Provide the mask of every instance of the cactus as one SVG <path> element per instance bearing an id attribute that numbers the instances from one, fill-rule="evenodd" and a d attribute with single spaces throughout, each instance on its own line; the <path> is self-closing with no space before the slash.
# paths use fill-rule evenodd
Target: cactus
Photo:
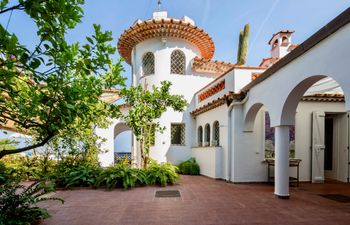
<path id="1" fill-rule="evenodd" d="M 244 65 L 246 62 L 248 46 L 248 42 L 250 26 L 251 25 L 247 24 L 244 26 L 244 30 L 240 32 L 239 39 L 239 43 L 237 57 L 237 65 Z"/>
<path id="2" fill-rule="evenodd" d="M 237 53 L 237 64 L 239 64 L 241 58 L 242 48 L 243 32 L 244 31 L 240 31 L 239 36 L 238 50 Z"/>

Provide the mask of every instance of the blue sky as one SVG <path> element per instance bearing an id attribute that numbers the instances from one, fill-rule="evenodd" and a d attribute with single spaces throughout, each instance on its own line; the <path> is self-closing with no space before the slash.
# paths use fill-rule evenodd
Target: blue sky
<path id="1" fill-rule="evenodd" d="M 248 65 L 258 65 L 263 57 L 269 57 L 269 48 L 267 44 L 272 34 L 282 29 L 296 30 L 293 36 L 293 43 L 300 43 L 310 36 L 336 16 L 350 6 L 350 0 L 236 0 L 163 0 L 162 9 L 167 10 L 170 17 L 181 18 L 186 15 L 194 19 L 197 25 L 205 30 L 212 37 L 216 47 L 214 59 L 221 61 L 235 62 L 237 53 L 238 35 L 245 23 L 250 23 L 251 29 L 249 41 Z M 69 32 L 67 36 L 69 40 L 84 42 L 85 36 L 92 33 L 92 24 L 96 23 L 101 25 L 103 29 L 112 31 L 115 45 L 122 32 L 127 29 L 138 19 L 144 20 L 152 17 L 152 12 L 157 9 L 157 0 L 86 0 L 84 7 L 85 15 L 81 24 L 77 26 L 75 30 Z M 23 13 L 13 13 L 9 26 L 9 31 L 17 33 L 20 38 L 25 44 L 33 46 L 37 41 L 34 23 Z M 0 23 L 6 24 L 9 14 L 0 17 Z M 125 76 L 130 77 L 130 67 L 125 64 Z M 116 55 L 116 59 L 120 56 Z"/>
<path id="2" fill-rule="evenodd" d="M 162 9 L 168 11 L 168 17 L 181 18 L 185 15 L 194 19 L 197 25 L 205 30 L 212 38 L 216 46 L 214 59 L 222 61 L 235 62 L 237 53 L 238 35 L 245 23 L 250 23 L 251 28 L 250 33 L 247 65 L 257 66 L 262 58 L 269 56 L 269 47 L 267 43 L 272 34 L 282 29 L 296 30 L 293 36 L 293 42 L 297 44 L 302 42 L 343 11 L 350 6 L 350 0 L 235 0 L 163 0 Z M 152 12 L 157 9 L 157 0 L 86 0 L 84 7 L 85 15 L 81 24 L 67 34 L 68 39 L 73 42 L 77 41 L 85 42 L 85 36 L 92 33 L 92 23 L 101 24 L 103 30 L 112 30 L 115 46 L 121 33 L 131 26 L 136 19 L 144 20 L 152 17 Z M 8 31 L 17 33 L 20 40 L 27 45 L 34 46 L 37 42 L 34 23 L 23 13 L 14 12 L 10 21 Z M 0 24 L 6 24 L 10 14 L 0 15 Z M 130 68 L 126 63 L 124 76 L 130 77 Z M 115 60 L 120 56 L 115 55 Z"/>

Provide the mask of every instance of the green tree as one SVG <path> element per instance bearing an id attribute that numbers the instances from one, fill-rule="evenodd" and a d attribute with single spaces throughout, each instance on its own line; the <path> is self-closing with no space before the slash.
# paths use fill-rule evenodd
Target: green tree
<path id="1" fill-rule="evenodd" d="M 156 119 L 160 118 L 165 111 L 169 108 L 171 108 L 176 111 L 181 111 L 186 107 L 187 103 L 183 96 L 170 94 L 170 89 L 171 83 L 168 81 L 162 81 L 160 87 L 153 86 L 151 91 L 143 89 L 141 86 L 121 89 L 121 95 L 125 101 L 126 104 L 130 107 L 127 114 L 121 116 L 132 131 L 140 145 L 140 150 L 142 162 L 142 167 L 146 168 L 149 158 L 149 146 L 153 143 L 154 134 L 157 132 L 162 132 L 165 128 L 160 126 L 159 122 L 156 122 Z"/>
<path id="2" fill-rule="evenodd" d="M 239 37 L 239 41 L 237 57 L 237 64 L 240 65 L 245 65 L 247 57 L 248 45 L 248 40 L 249 36 L 250 26 L 249 24 L 246 24 L 243 31 L 240 31 Z"/>
<path id="3" fill-rule="evenodd" d="M 4 139 L 0 139 L 0 149 L 12 150 L 17 148 L 15 147 L 20 143 L 17 141 L 5 138 Z"/>
<path id="4" fill-rule="evenodd" d="M 4 26 L 0 24 L 0 125 L 12 122 L 18 131 L 32 136 L 34 141 L 32 145 L 11 150 L 5 149 L 0 149 L 0 158 L 8 154 L 18 153 L 42 146 L 54 137 L 63 137 L 69 132 L 78 131 L 82 132 L 86 129 L 91 129 L 92 123 L 101 126 L 108 124 L 108 117 L 117 117 L 120 113 L 119 106 L 105 103 L 99 98 L 104 90 L 124 84 L 124 79 L 120 74 L 123 69 L 120 60 L 116 63 L 112 61 L 111 57 L 115 52 L 116 48 L 109 43 L 113 40 L 112 33 L 101 31 L 100 25 L 94 25 L 94 34 L 85 38 L 87 43 L 67 43 L 65 36 L 67 31 L 74 28 L 81 20 L 83 13 L 81 6 L 84 2 L 83 0 L 19 0 L 17 5 L 9 6 L 8 0 L 2 0 L 0 4 L 0 16 L 7 16 L 11 12 L 23 11 L 33 20 L 37 27 L 38 43 L 32 48 L 21 43 L 15 33 L 9 33 Z"/>

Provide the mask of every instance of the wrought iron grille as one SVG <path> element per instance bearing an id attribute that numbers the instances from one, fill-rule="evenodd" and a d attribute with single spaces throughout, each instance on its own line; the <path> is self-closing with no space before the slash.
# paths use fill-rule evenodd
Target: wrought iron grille
<path id="1" fill-rule="evenodd" d="M 205 126 L 205 146 L 209 146 L 210 144 L 210 126 L 211 125 L 207 124 Z"/>
<path id="2" fill-rule="evenodd" d="M 217 121 L 215 121 L 213 127 L 213 145 L 215 146 L 219 146 L 220 144 L 220 131 L 219 122 Z"/>
<path id="3" fill-rule="evenodd" d="M 143 75 L 147 75 L 154 74 L 155 68 L 155 63 L 154 54 L 152 52 L 148 52 L 143 56 L 142 60 L 143 70 Z"/>
<path id="4" fill-rule="evenodd" d="M 198 129 L 198 146 L 202 146 L 203 144 L 203 129 L 201 125 Z"/>
<path id="5" fill-rule="evenodd" d="M 126 160 L 131 161 L 131 152 L 114 152 L 114 162 L 117 163 L 121 162 Z"/>
<path id="6" fill-rule="evenodd" d="M 178 50 L 174 50 L 171 54 L 171 74 L 180 74 L 184 75 L 185 73 L 186 62 L 185 55 L 182 51 Z"/>
<path id="7" fill-rule="evenodd" d="M 185 145 L 185 124 L 171 124 L 171 144 L 176 145 Z"/>

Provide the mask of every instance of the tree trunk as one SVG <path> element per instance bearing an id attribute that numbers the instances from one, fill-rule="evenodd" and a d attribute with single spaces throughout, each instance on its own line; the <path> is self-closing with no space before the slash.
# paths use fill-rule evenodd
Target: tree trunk
<path id="1" fill-rule="evenodd" d="M 146 167 L 145 162 L 144 147 L 144 141 L 142 140 L 140 140 L 140 147 L 141 161 L 141 168 L 145 168 Z"/>

